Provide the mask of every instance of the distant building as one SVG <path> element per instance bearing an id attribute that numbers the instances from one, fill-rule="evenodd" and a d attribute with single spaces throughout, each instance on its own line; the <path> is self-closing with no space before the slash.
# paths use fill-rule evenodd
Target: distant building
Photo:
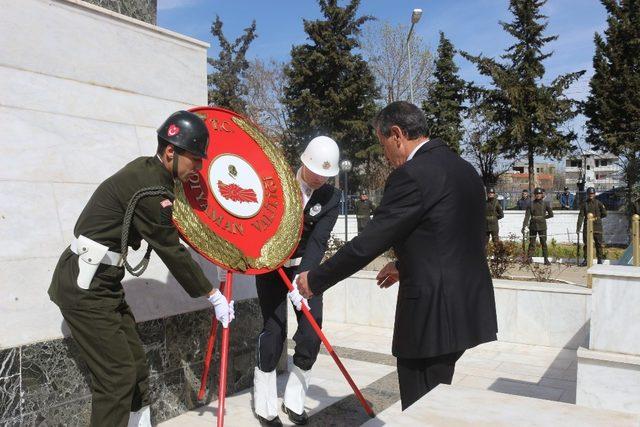
<path id="1" fill-rule="evenodd" d="M 612 154 L 602 154 L 591 151 L 587 151 L 580 155 L 575 155 L 566 159 L 565 169 L 566 185 L 574 192 L 577 188 L 578 182 L 584 180 L 584 188 L 593 187 L 599 192 L 603 191 L 610 190 L 614 187 L 618 188 L 624 185 L 621 179 L 622 171 L 618 163 L 618 157 Z"/>
<path id="2" fill-rule="evenodd" d="M 517 162 L 512 168 L 512 169 L 501 176 L 500 185 L 501 188 L 511 190 L 519 190 L 528 189 L 529 183 L 528 162 Z M 554 188 L 554 176 L 556 172 L 557 165 L 553 163 L 534 163 L 535 175 L 535 180 L 534 187 L 541 187 L 548 190 Z"/>

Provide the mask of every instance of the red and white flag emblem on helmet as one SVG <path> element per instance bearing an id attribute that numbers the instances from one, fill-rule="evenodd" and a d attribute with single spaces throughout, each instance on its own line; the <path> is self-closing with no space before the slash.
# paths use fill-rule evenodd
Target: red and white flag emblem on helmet
<path id="1" fill-rule="evenodd" d="M 176 135 L 180 132 L 180 128 L 174 124 L 171 124 L 169 127 L 167 132 L 168 136 L 172 136 L 171 137 Z"/>

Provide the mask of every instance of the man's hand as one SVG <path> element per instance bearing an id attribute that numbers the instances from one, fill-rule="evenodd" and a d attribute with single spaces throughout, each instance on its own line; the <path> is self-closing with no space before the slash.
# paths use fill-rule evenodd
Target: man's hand
<path id="1" fill-rule="evenodd" d="M 208 296 L 208 299 L 214 307 L 216 317 L 222 324 L 223 328 L 227 328 L 229 323 L 235 318 L 235 314 L 233 306 L 235 301 L 228 302 L 226 298 L 220 291 L 216 289 L 213 293 Z"/>
<path id="2" fill-rule="evenodd" d="M 376 278 L 377 280 L 377 285 L 382 288 L 387 288 L 398 282 L 399 278 L 399 273 L 395 265 L 395 262 L 388 262 L 379 272 Z"/>
<path id="3" fill-rule="evenodd" d="M 301 295 L 298 289 L 296 282 L 298 276 L 296 276 L 292 282 L 292 285 L 294 289 L 287 294 L 288 297 L 297 310 L 300 311 L 302 310 L 302 306 L 303 304 L 310 310 L 307 300 Z"/>
<path id="4" fill-rule="evenodd" d="M 296 281 L 295 281 L 298 288 L 300 294 L 304 297 L 308 299 L 310 299 L 313 295 L 312 291 L 310 289 L 307 278 L 308 272 L 303 272 L 298 275 L 298 277 Z"/>

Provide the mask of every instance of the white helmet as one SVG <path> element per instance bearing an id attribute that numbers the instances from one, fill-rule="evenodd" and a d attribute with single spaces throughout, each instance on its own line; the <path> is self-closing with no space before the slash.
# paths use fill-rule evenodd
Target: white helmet
<path id="1" fill-rule="evenodd" d="M 336 176 L 339 172 L 339 149 L 337 143 L 332 139 L 326 136 L 318 136 L 311 140 L 300 157 L 302 162 L 309 170 L 318 175 L 326 177 L 331 177 Z"/>

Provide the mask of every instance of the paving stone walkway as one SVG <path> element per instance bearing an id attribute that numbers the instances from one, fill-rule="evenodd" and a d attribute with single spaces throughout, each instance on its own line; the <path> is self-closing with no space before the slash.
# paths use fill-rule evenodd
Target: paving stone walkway
<path id="1" fill-rule="evenodd" d="M 467 351 L 458 363 L 453 381 L 454 386 L 562 402 L 575 403 L 576 377 L 576 352 L 572 350 L 498 342 L 491 342 Z M 391 354 L 392 329 L 326 322 L 323 328 L 329 340 L 376 413 L 380 413 L 400 400 L 395 367 L 396 360 Z M 369 420 L 330 356 L 323 349 L 313 370 L 313 376 L 307 401 L 307 408 L 312 426 L 348 425 L 359 425 Z M 227 397 L 225 426 L 243 426 L 260 425 L 252 412 L 251 389 Z M 217 400 L 166 422 L 160 426 L 213 426 L 216 419 Z M 278 376 L 278 395 L 282 397 L 288 374 Z M 293 353 L 293 342 L 289 340 L 289 364 Z M 287 425 L 288 418 L 282 413 L 279 418 Z"/>

